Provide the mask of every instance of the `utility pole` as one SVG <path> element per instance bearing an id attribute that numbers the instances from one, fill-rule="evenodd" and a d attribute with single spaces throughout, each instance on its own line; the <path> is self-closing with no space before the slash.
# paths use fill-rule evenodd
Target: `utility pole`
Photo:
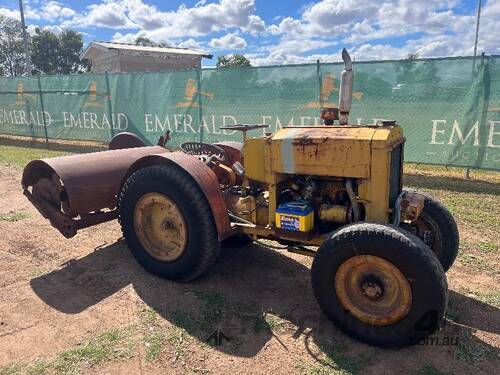
<path id="1" fill-rule="evenodd" d="M 19 7 L 21 19 L 22 28 L 23 36 L 23 40 L 25 56 L 25 71 L 28 76 L 31 76 L 31 60 L 29 50 L 28 41 L 28 37 L 26 29 L 25 20 L 24 15 L 23 4 L 22 0 L 19 0 Z"/>
<path id="2" fill-rule="evenodd" d="M 477 12 L 476 23 L 475 39 L 474 48 L 474 57 L 476 57 L 477 53 L 477 49 L 479 30 L 480 23 L 481 5 L 482 1 L 480 0 L 478 0 Z"/>
<path id="3" fill-rule="evenodd" d="M 477 49 L 479 32 L 480 20 L 481 10 L 481 6 L 482 0 L 478 0 L 477 5 L 476 27 L 475 33 L 475 37 L 473 55 L 474 56 L 473 63 L 473 73 L 475 69 L 475 59 L 477 55 Z M 466 167 L 465 173 L 465 177 L 466 179 L 470 179 L 470 169 Z"/>

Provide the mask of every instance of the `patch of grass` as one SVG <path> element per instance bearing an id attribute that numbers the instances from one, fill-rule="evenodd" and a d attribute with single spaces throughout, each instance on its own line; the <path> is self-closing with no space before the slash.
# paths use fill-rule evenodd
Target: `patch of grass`
<path id="1" fill-rule="evenodd" d="M 146 349 L 146 358 L 148 361 L 152 361 L 158 358 L 161 353 L 162 353 L 165 341 L 165 335 L 161 332 L 154 332 L 154 333 L 144 336 L 144 345 Z"/>
<path id="2" fill-rule="evenodd" d="M 443 375 L 445 374 L 431 365 L 426 365 L 420 369 L 414 374 L 419 375 Z"/>
<path id="3" fill-rule="evenodd" d="M 1 214 L 0 215 L 0 221 L 15 222 L 20 221 L 26 219 L 30 217 L 28 213 L 22 212 L 9 212 L 11 213 Z"/>
<path id="4" fill-rule="evenodd" d="M 199 300 L 203 303 L 204 307 L 203 314 L 204 326 L 213 326 L 213 324 L 220 322 L 223 318 L 227 309 L 226 308 L 226 303 L 225 298 L 223 294 L 219 292 L 197 292 L 195 294 Z"/>
<path id="5" fill-rule="evenodd" d="M 493 290 L 485 292 L 482 291 L 472 290 L 468 288 L 460 288 L 460 292 L 472 297 L 482 302 L 493 306 L 500 309 L 500 290 Z"/>
<path id="6" fill-rule="evenodd" d="M 283 330 L 284 326 L 287 322 L 281 319 L 275 315 L 267 312 L 263 314 L 263 318 L 265 322 L 269 328 L 272 332 L 279 332 Z"/>
<path id="7" fill-rule="evenodd" d="M 324 354 L 321 359 L 323 365 L 312 364 L 301 364 L 299 367 L 305 375 L 355 375 L 361 373 L 362 371 L 368 364 L 371 359 L 371 356 L 364 354 L 355 357 L 349 356 L 344 353 L 346 349 L 345 345 L 341 344 L 326 344 L 321 347 Z"/>
<path id="8" fill-rule="evenodd" d="M 16 374 L 35 375 L 40 375 L 48 373 L 53 373 L 65 375 L 80 373 L 84 369 L 88 369 L 108 361 L 123 358 L 130 358 L 131 352 L 131 347 L 123 348 L 119 345 L 123 343 L 125 337 L 130 333 L 127 329 L 123 330 L 114 329 L 105 332 L 80 346 L 62 352 L 55 358 L 50 361 L 40 360 L 30 363 L 17 363 L 0 369 L 0 375 L 12 375 Z"/>
<path id="9" fill-rule="evenodd" d="M 496 350 L 492 347 L 482 341 L 475 338 L 475 337 L 471 335 L 469 336 L 464 336 L 460 337 L 455 354 L 457 358 L 467 363 L 472 365 L 485 360 L 491 359 L 495 356 Z"/>
<path id="10" fill-rule="evenodd" d="M 157 311 L 150 307 L 148 307 L 139 311 L 139 315 L 142 321 L 148 324 L 152 324 L 156 323 L 158 319 L 158 315 Z"/>
<path id="11" fill-rule="evenodd" d="M 480 255 L 471 254 L 463 251 L 460 251 L 458 255 L 458 260 L 464 265 L 472 267 L 477 269 L 482 270 L 495 274 L 500 272 L 495 265 L 492 264 L 486 259 Z"/>
<path id="12" fill-rule="evenodd" d="M 0 368 L 0 375 L 16 375 L 21 373 L 26 367 L 26 365 L 21 363 L 16 363 L 14 364 L 13 364 Z"/>
<path id="13" fill-rule="evenodd" d="M 464 175 L 465 169 L 458 167 L 450 167 L 435 165 L 429 165 L 417 163 L 404 162 L 404 173 L 407 175 L 417 175 L 433 177 L 436 176 L 441 177 L 445 177 L 449 179 L 462 180 L 466 183 L 469 182 L 472 184 L 479 182 L 491 182 L 496 183 L 500 182 L 500 173 L 493 171 L 470 169 L 470 180 L 465 180 Z M 441 182 L 445 184 L 445 181 Z"/>
<path id="14" fill-rule="evenodd" d="M 78 373 L 81 368 L 90 368 L 109 360 L 115 359 L 121 357 L 124 352 L 116 348 L 117 343 L 123 338 L 123 332 L 119 330 L 115 329 L 103 333 L 98 337 L 79 347 L 67 350 L 61 353 L 52 365 L 56 372 L 64 374 L 69 374 Z"/>
<path id="15" fill-rule="evenodd" d="M 42 375 L 47 373 L 50 368 L 50 364 L 44 361 L 39 361 L 34 364 L 28 367 L 26 371 L 26 375 Z"/>
<path id="16" fill-rule="evenodd" d="M 37 148 L 21 147 L 0 145 L 0 165 L 10 165 L 19 167 L 23 167 L 31 160 L 51 157 L 67 155 L 69 152 L 56 151 L 45 149 Z"/>
<path id="17" fill-rule="evenodd" d="M 184 356 L 185 351 L 184 348 L 187 338 L 186 332 L 182 329 L 176 327 L 172 328 L 167 337 L 168 342 L 173 346 L 174 352 L 174 361 L 177 361 L 180 357 Z"/>
<path id="18" fill-rule="evenodd" d="M 36 278 L 46 273 L 47 271 L 46 269 L 38 267 L 34 267 L 30 272 L 30 277 L 35 278 Z"/>
<path id="19" fill-rule="evenodd" d="M 172 313 L 172 317 L 171 319 L 172 323 L 188 332 L 193 332 L 199 329 L 199 324 L 193 317 L 190 313 L 178 310 L 177 310 Z"/>
<path id="20" fill-rule="evenodd" d="M 476 244 L 478 248 L 479 251 L 486 254 L 491 253 L 495 253 L 499 251 L 499 245 L 495 243 L 487 241 L 485 242 L 479 242 Z"/>

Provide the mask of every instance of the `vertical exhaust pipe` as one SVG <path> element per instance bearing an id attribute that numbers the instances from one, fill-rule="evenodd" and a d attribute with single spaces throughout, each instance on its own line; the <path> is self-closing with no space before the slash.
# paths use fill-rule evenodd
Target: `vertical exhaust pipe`
<path id="1" fill-rule="evenodd" d="M 353 79 L 352 61 L 350 56 L 345 48 L 342 51 L 342 58 L 344 62 L 345 68 L 341 75 L 341 79 L 339 93 L 339 102 L 338 106 L 339 110 L 339 121 L 340 125 L 348 125 L 348 118 L 352 103 Z"/>

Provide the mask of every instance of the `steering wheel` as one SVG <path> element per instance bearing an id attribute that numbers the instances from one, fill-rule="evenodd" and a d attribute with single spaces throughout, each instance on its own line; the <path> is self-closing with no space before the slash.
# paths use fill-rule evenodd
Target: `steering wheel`
<path id="1" fill-rule="evenodd" d="M 225 159 L 225 153 L 223 149 L 215 145 L 205 143 L 197 142 L 186 142 L 182 144 L 181 143 L 180 147 L 184 153 L 199 156 L 199 159 L 203 161 L 208 164 L 215 159 L 218 162 L 223 162 Z"/>

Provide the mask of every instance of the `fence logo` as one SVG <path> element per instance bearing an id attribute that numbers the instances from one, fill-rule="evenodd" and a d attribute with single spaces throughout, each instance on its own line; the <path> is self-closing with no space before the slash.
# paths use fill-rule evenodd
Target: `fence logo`
<path id="1" fill-rule="evenodd" d="M 191 78 L 187 80 L 185 91 L 185 95 L 184 97 L 185 101 L 176 103 L 176 107 L 187 108 L 185 107 L 192 108 L 199 108 L 199 101 L 198 103 L 199 96 L 203 96 L 208 98 L 214 101 L 214 92 L 209 92 L 199 91 L 195 79 Z"/>
<path id="2" fill-rule="evenodd" d="M 317 101 L 307 103 L 302 109 L 319 109 L 325 107 L 336 108 L 338 103 L 329 102 L 331 94 L 339 91 L 339 87 L 336 86 L 334 74 L 333 76 L 331 73 L 326 73 L 322 81 L 322 85 L 320 91 L 319 100 Z M 363 92 L 353 92 L 353 98 L 359 101 L 363 98 Z"/>
<path id="3" fill-rule="evenodd" d="M 101 98 L 106 99 L 111 99 L 111 95 L 107 95 L 102 93 L 97 92 L 97 82 L 93 81 L 92 81 L 89 86 L 89 95 L 87 100 L 84 104 L 83 107 L 104 108 L 105 104 L 101 103 L 97 100 Z"/>
<path id="4" fill-rule="evenodd" d="M 21 82 L 17 84 L 16 89 L 16 100 L 14 104 L 12 104 L 12 106 L 19 107 L 24 106 L 35 100 L 36 96 L 32 94 L 26 93 L 25 94 L 23 82 L 22 84 Z"/>

